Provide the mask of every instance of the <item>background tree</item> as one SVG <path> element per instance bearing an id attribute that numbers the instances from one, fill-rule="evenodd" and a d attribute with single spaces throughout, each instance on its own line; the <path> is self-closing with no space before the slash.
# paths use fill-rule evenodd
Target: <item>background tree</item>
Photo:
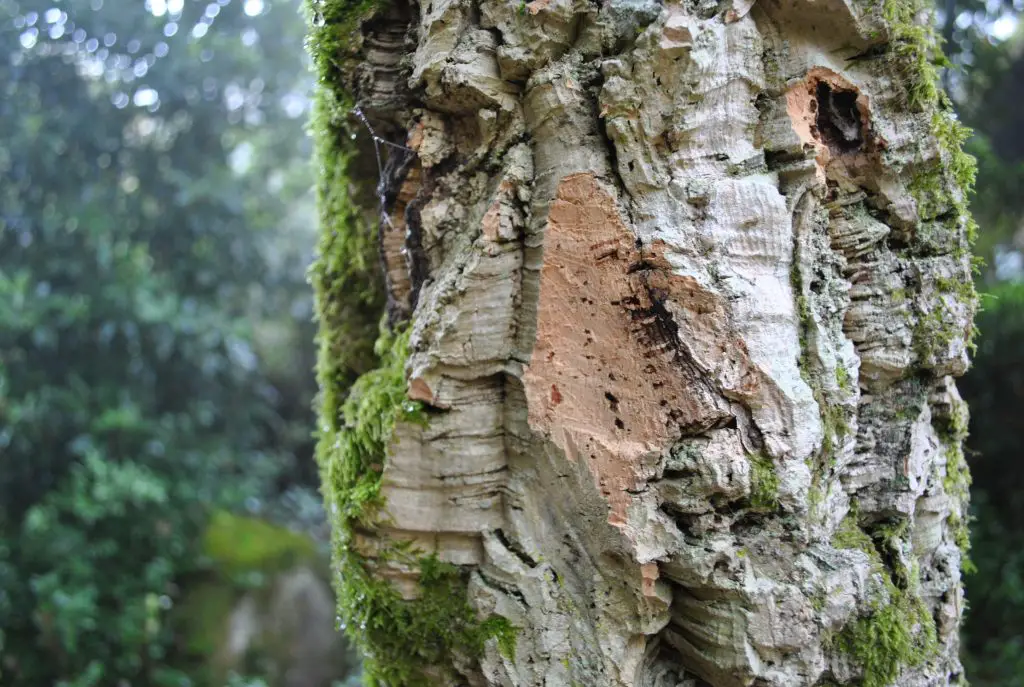
<path id="1" fill-rule="evenodd" d="M 301 48 L 303 21 L 295 2 L 55 2 L 7 0 L 0 7 L 0 440 L 0 682 L 6 685 L 141 685 L 220 684 L 199 671 L 210 650 L 198 644 L 196 620 L 179 609 L 212 566 L 248 586 L 263 584 L 247 567 L 260 555 L 304 555 L 312 547 L 266 527 L 247 537 L 247 521 L 223 517 L 223 509 L 270 514 L 315 529 L 323 522 L 312 480 L 309 398 L 313 390 L 311 347 L 292 344 L 310 337 L 311 301 L 302 275 L 312 247 L 309 145 L 304 135 L 309 80 Z M 230 605 L 210 621 L 224 625 Z"/>
<path id="2" fill-rule="evenodd" d="M 966 660 L 973 684 L 983 686 L 1008 686 L 1017 684 L 1024 673 L 1024 562 L 1021 557 L 1021 535 L 1017 524 L 1022 516 L 1019 495 L 1023 478 L 1018 459 L 1024 445 L 1018 432 L 1006 430 L 1017 421 L 1024 390 L 1024 348 L 1021 343 L 1024 332 L 1024 285 L 1017 283 L 1000 286 L 987 298 L 978 323 L 983 333 L 972 371 L 965 379 L 964 394 L 970 400 L 972 412 L 970 447 L 970 460 L 974 483 L 972 490 L 975 517 L 972 527 L 972 559 L 977 569 L 968 579 L 967 591 L 969 606 L 966 628 Z"/>
<path id="3" fill-rule="evenodd" d="M 966 578 L 966 612 L 964 658 L 972 685 L 984 687 L 1007 687 L 1021 683 L 1024 667 L 1021 661 L 1024 574 L 1015 533 L 1019 519 L 1017 487 L 1021 480 L 1019 455 L 1024 448 L 1018 433 L 1009 429 L 1024 395 L 1018 372 L 1021 350 L 1020 325 L 1024 304 L 1020 297 L 1020 281 L 1024 273 L 1022 221 L 1023 216 L 1024 162 L 1021 133 L 1024 129 L 1024 116 L 1018 103 L 1024 87 L 1024 67 L 1019 19 L 1020 3 L 981 3 L 960 1 L 940 4 L 945 11 L 946 48 L 955 67 L 947 72 L 960 114 L 974 132 L 967 149 L 978 157 L 979 175 L 972 209 L 981 229 L 975 251 L 980 260 L 979 283 L 986 294 L 979 319 L 979 347 L 971 370 L 964 379 L 963 394 L 971 409 L 968 461 L 972 471 L 972 574 Z"/>

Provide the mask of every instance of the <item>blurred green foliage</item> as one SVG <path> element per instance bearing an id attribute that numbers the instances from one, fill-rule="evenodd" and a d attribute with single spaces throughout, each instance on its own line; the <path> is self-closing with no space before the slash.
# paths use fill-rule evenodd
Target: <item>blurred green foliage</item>
<path id="1" fill-rule="evenodd" d="M 219 511 L 213 514 L 203 536 L 203 553 L 216 563 L 218 570 L 229 576 L 240 576 L 250 571 L 255 571 L 264 574 L 285 570 L 300 563 L 315 563 L 318 553 L 312 540 L 301 534 L 288 531 L 259 519 L 244 517 L 225 511 Z"/>
<path id="2" fill-rule="evenodd" d="M 972 558 L 978 570 L 967 581 L 968 610 L 965 637 L 965 660 L 972 685 L 979 687 L 1011 687 L 1024 681 L 1024 533 L 1019 526 L 1024 520 L 1024 464 L 1024 438 L 1020 430 L 1021 410 L 1024 405 L 1024 282 L 1001 284 L 983 299 L 984 309 L 978 321 L 982 333 L 973 367 L 960 386 L 971 407 L 969 459 L 974 479 L 972 537 Z"/>
<path id="3" fill-rule="evenodd" d="M 1024 35 L 1017 25 L 1024 5 L 1020 0 L 939 0 L 939 8 L 946 11 L 944 25 L 949 55 L 958 67 L 946 76 L 962 119 L 976 131 L 967 149 L 978 158 L 978 180 L 971 208 L 980 228 L 975 251 L 986 262 L 979 276 L 980 289 L 987 292 L 977 322 L 980 334 L 972 368 L 959 385 L 971 412 L 968 460 L 973 478 L 971 493 L 971 558 L 977 570 L 966 577 L 967 614 L 963 632 L 963 659 L 973 687 L 1015 687 L 1024 683 L 1024 535 L 1018 524 L 1024 520 L 1024 462 L 1024 443 L 1018 425 L 1024 398 L 1024 259 L 1024 110 L 1020 105 L 1024 88 Z"/>
<path id="4" fill-rule="evenodd" d="M 239 569 L 267 555 L 269 528 L 227 513 L 247 509 L 317 525 L 323 517 L 314 505 L 310 401 L 314 392 L 311 300 L 302 275 L 313 244 L 308 141 L 304 136 L 310 81 L 302 48 L 304 25 L 297 2 L 141 0 L 0 0 L 0 543 L 0 683 L 11 687 L 198 684 L 179 668 L 188 645 L 171 613 L 189 580 L 218 565 Z"/>

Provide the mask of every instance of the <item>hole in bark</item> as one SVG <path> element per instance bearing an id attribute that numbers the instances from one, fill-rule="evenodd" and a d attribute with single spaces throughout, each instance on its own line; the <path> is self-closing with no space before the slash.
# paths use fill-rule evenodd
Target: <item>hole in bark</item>
<path id="1" fill-rule="evenodd" d="M 618 400 L 616 396 L 610 392 L 606 391 L 604 395 L 609 402 L 610 409 L 614 412 L 618 411 L 619 404 Z"/>
<path id="2" fill-rule="evenodd" d="M 615 425 L 619 430 L 623 430 L 624 429 L 624 425 L 623 421 L 619 418 L 615 418 Z"/>
<path id="3" fill-rule="evenodd" d="M 823 81 L 819 81 L 816 90 L 816 108 L 815 123 L 820 140 L 836 153 L 849 153 L 861 148 L 864 144 L 862 116 L 857 104 L 858 93 L 853 90 L 834 89 Z"/>

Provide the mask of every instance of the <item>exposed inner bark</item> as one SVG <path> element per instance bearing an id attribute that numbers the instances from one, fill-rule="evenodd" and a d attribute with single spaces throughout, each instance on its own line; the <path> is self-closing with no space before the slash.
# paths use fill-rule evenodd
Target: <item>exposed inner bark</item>
<path id="1" fill-rule="evenodd" d="M 523 377 L 532 428 L 547 435 L 572 460 L 590 461 L 596 484 L 610 504 L 610 522 L 625 525 L 630 491 L 636 491 L 651 476 L 642 459 L 666 450 L 683 430 L 702 432 L 730 416 L 728 403 L 714 392 L 682 354 L 675 323 L 663 304 L 669 292 L 649 286 L 647 273 L 657 268 L 643 259 L 632 234 L 619 217 L 613 196 L 588 173 L 563 178 L 548 214 L 541 279 L 536 342 L 530 364 Z M 661 280 L 666 286 L 686 279 L 669 274 Z"/>

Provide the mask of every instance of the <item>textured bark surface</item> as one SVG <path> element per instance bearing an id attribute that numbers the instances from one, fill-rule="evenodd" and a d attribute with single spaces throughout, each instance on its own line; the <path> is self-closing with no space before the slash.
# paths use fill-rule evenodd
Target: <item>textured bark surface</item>
<path id="1" fill-rule="evenodd" d="M 359 528 L 360 563 L 413 599 L 419 595 L 417 567 L 380 554 L 399 541 L 460 567 L 467 601 L 479 618 L 502 616 L 514 629 L 513 642 L 483 641 L 479 655 L 450 655 L 423 674 L 437 684 L 770 687 L 839 684 L 923 686 L 959 683 L 958 628 L 963 608 L 960 580 L 967 478 L 961 447 L 967 416 L 952 379 L 965 371 L 974 305 L 961 176 L 969 176 L 927 64 L 928 35 L 909 3 L 859 0 L 532 0 L 394 0 L 359 27 L 361 64 L 353 71 L 354 98 L 378 131 L 417 152 L 415 160 L 389 179 L 381 238 L 392 322 L 409 320 L 408 397 L 424 403 L 426 422 L 397 422 L 383 461 L 379 511 Z"/>

